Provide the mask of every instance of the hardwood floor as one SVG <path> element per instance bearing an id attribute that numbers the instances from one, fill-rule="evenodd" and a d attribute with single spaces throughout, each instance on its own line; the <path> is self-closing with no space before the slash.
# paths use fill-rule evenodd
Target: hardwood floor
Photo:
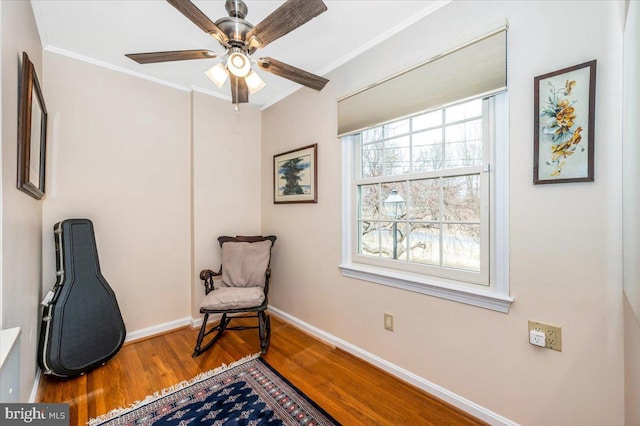
<path id="1" fill-rule="evenodd" d="M 333 348 L 315 339 L 271 314 L 272 330 L 271 345 L 264 359 L 296 386 L 344 425 L 482 425 L 486 424 L 361 360 L 341 350 Z M 71 425 L 84 424 L 91 418 L 101 415 L 115 408 L 127 406 L 151 394 L 226 363 L 230 363 L 260 350 L 257 330 L 227 332 L 216 345 L 204 354 L 196 358 L 190 357 L 198 330 L 183 328 L 162 335 L 126 344 L 115 357 L 105 365 L 77 378 L 63 379 L 47 376 L 42 378 L 38 392 L 37 402 L 64 402 L 70 404 Z"/>

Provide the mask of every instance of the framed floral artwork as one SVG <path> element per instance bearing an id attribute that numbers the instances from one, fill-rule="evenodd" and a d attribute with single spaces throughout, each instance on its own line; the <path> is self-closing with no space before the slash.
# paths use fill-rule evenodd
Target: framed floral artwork
<path id="1" fill-rule="evenodd" d="M 274 204 L 293 203 L 317 203 L 317 144 L 312 145 L 275 155 L 274 156 Z"/>
<path id="2" fill-rule="evenodd" d="M 534 82 L 534 184 L 564 183 L 573 182 L 594 182 L 594 141 L 596 60 L 535 77 Z"/>

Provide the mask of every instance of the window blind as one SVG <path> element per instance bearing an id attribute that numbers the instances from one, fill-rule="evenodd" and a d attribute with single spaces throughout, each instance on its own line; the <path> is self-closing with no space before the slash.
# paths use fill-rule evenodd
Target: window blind
<path id="1" fill-rule="evenodd" d="M 395 119 L 479 95 L 502 91 L 506 88 L 507 51 L 505 26 L 473 41 L 444 53 L 408 70 L 340 99 L 338 103 L 338 134 L 342 136 Z"/>

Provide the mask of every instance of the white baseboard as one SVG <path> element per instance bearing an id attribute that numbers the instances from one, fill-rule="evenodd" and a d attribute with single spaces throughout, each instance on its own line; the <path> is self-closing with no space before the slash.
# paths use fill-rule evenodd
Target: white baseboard
<path id="1" fill-rule="evenodd" d="M 129 332 L 128 331 L 125 339 L 125 343 L 137 340 L 148 337 L 182 327 L 187 325 L 191 325 L 194 320 L 191 316 L 179 319 L 146 328 Z"/>
<path id="2" fill-rule="evenodd" d="M 509 426 L 518 426 L 518 424 L 473 402 L 419 376 L 337 337 L 279 309 L 269 305 L 268 311 L 277 316 L 323 341 L 333 346 L 343 350 L 380 368 L 385 371 L 466 412 L 492 425 Z"/>
<path id="3" fill-rule="evenodd" d="M 38 367 L 36 367 L 36 373 L 33 386 L 29 398 L 28 402 L 31 403 L 35 403 L 36 401 L 39 385 L 41 378 L 41 369 Z"/>
<path id="4" fill-rule="evenodd" d="M 202 324 L 203 320 L 203 316 L 198 317 L 200 318 L 190 318 L 191 326 L 194 328 L 200 328 Z M 211 314 L 208 319 L 207 323 L 209 324 L 220 320 L 222 314 Z"/>

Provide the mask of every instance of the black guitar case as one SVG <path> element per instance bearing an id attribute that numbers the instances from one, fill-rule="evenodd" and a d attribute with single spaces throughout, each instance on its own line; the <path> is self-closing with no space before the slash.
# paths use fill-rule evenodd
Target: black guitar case
<path id="1" fill-rule="evenodd" d="M 125 327 L 114 292 L 101 274 L 92 222 L 87 219 L 68 219 L 54 225 L 57 278 L 55 285 L 43 302 L 44 308 L 39 342 L 38 359 L 40 367 L 44 373 L 64 377 L 79 375 L 103 364 L 117 353 L 125 340 L 126 332 Z"/>

